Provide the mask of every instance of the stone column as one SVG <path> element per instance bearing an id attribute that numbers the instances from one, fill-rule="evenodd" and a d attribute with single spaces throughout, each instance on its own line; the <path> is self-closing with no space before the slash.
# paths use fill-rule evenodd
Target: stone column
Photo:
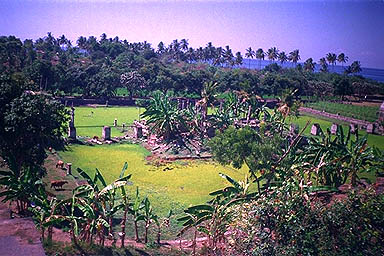
<path id="1" fill-rule="evenodd" d="M 338 125 L 339 124 L 333 123 L 331 126 L 331 130 L 330 128 L 331 134 L 335 135 L 337 133 Z"/>
<path id="2" fill-rule="evenodd" d="M 143 135 L 142 127 L 138 126 L 134 126 L 134 137 L 137 139 L 141 138 Z"/>
<path id="3" fill-rule="evenodd" d="M 311 135 L 317 136 L 318 135 L 319 135 L 321 129 L 319 124 L 317 123 L 316 123 L 312 125 L 311 130 Z"/>
<path id="4" fill-rule="evenodd" d="M 356 134 L 358 130 L 357 125 L 352 123 L 349 125 L 350 133 L 352 134 Z"/>
<path id="5" fill-rule="evenodd" d="M 104 126 L 102 129 L 102 139 L 105 140 L 110 140 L 111 138 L 111 128 L 108 126 Z"/>
<path id="6" fill-rule="evenodd" d="M 368 124 L 366 130 L 367 133 L 372 134 L 374 133 L 374 127 L 375 129 L 374 124 Z"/>
<path id="7" fill-rule="evenodd" d="M 72 175 L 71 169 L 72 167 L 72 163 L 67 163 L 67 175 Z"/>
<path id="8" fill-rule="evenodd" d="M 71 119 L 69 123 L 68 132 L 68 137 L 71 139 L 76 139 L 76 135 L 75 120 L 75 109 L 72 105 L 71 110 Z"/>

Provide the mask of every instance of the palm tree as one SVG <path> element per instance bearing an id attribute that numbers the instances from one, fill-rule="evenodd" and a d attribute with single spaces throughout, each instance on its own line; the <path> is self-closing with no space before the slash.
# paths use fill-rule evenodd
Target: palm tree
<path id="1" fill-rule="evenodd" d="M 212 42 L 208 42 L 206 48 L 205 47 L 206 56 L 207 60 L 212 61 L 215 57 L 215 52 L 216 48 L 213 46 Z"/>
<path id="2" fill-rule="evenodd" d="M 262 48 L 259 48 L 256 52 L 256 58 L 259 59 L 259 69 L 261 69 L 261 60 L 264 60 L 265 56 L 265 54 Z"/>
<path id="3" fill-rule="evenodd" d="M 266 53 L 269 60 L 274 61 L 276 58 L 277 60 L 278 54 L 278 49 L 275 47 L 271 47 L 273 48 L 268 49 L 267 53 Z"/>
<path id="4" fill-rule="evenodd" d="M 333 65 L 333 69 L 334 71 L 334 66 L 336 62 L 337 58 L 336 54 L 334 53 L 328 53 L 326 56 L 326 60 L 327 60 L 329 64 Z"/>
<path id="5" fill-rule="evenodd" d="M 337 61 L 342 64 L 342 68 L 343 66 L 343 64 L 347 62 L 349 58 L 344 53 L 340 53 L 337 58 Z"/>
<path id="6" fill-rule="evenodd" d="M 351 73 L 360 73 L 362 71 L 360 61 L 354 61 L 351 65 L 350 67 Z"/>
<path id="7" fill-rule="evenodd" d="M 278 58 L 282 66 L 288 59 L 288 57 L 284 51 L 283 51 L 278 54 Z"/>
<path id="8" fill-rule="evenodd" d="M 165 47 L 163 42 L 161 41 L 160 43 L 159 41 L 157 53 L 162 54 L 165 52 Z"/>
<path id="9" fill-rule="evenodd" d="M 243 62 L 243 58 L 240 52 L 237 52 L 236 54 L 235 63 L 236 65 L 241 66 Z"/>
<path id="10" fill-rule="evenodd" d="M 223 62 L 223 57 L 224 51 L 222 47 L 217 47 L 219 48 L 216 48 L 215 52 L 214 61 L 214 65 L 221 65 Z"/>
<path id="11" fill-rule="evenodd" d="M 181 43 L 181 48 L 184 52 L 188 50 L 188 48 L 189 44 L 187 39 L 182 39 L 180 43 Z"/>
<path id="12" fill-rule="evenodd" d="M 85 37 L 81 36 L 80 36 L 77 41 L 77 44 L 80 49 L 85 49 L 86 47 L 87 39 Z"/>
<path id="13" fill-rule="evenodd" d="M 250 48 L 246 49 L 245 57 L 248 58 L 249 58 L 249 69 L 250 69 L 250 65 L 251 61 L 250 59 L 253 59 L 255 56 L 255 51 L 251 49 L 253 48 L 249 47 Z"/>
<path id="14" fill-rule="evenodd" d="M 295 67 L 297 63 L 301 58 L 299 54 L 299 50 L 297 49 L 289 53 L 289 60 L 292 61 L 295 65 Z"/>
<path id="15" fill-rule="evenodd" d="M 232 68 L 235 63 L 233 60 L 234 57 L 232 51 L 228 45 L 225 47 L 224 54 L 224 61 L 227 62 L 227 65 L 231 66 Z"/>
<path id="16" fill-rule="evenodd" d="M 320 67 L 321 65 L 320 70 L 322 72 L 328 72 L 328 66 L 327 62 L 325 58 L 321 58 L 319 61 Z"/>
<path id="17" fill-rule="evenodd" d="M 197 60 L 196 59 L 196 58 L 194 49 L 191 47 L 190 46 L 187 52 L 186 53 L 187 62 L 188 61 L 191 63 Z"/>
<path id="18" fill-rule="evenodd" d="M 315 68 L 315 64 L 317 63 L 314 63 L 312 58 L 307 59 L 304 63 L 304 70 L 313 72 Z"/>

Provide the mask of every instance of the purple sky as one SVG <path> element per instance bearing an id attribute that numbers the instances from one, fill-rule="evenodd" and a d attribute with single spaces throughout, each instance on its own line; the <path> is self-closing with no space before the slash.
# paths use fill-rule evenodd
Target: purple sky
<path id="1" fill-rule="evenodd" d="M 299 48 L 302 60 L 312 57 L 316 62 L 328 52 L 345 53 L 350 59 L 349 63 L 359 59 L 364 67 L 384 68 L 384 1 L 305 1 L 242 1 L 218 0 L 214 1 L 150 0 L 143 1 L 133 0 L 36 0 L 0 0 L 0 35 L 14 35 L 22 39 L 43 37 L 50 31 L 56 38 L 63 34 L 75 42 L 80 35 L 86 36 L 93 35 L 98 37 L 105 32 L 108 37 L 118 36 L 131 42 L 148 41 L 156 47 L 159 41 L 169 44 L 174 39 L 188 38 L 192 47 L 203 46 L 210 41 L 216 46 L 230 45 L 233 50 L 244 52 L 250 45 L 254 50 L 260 47 L 266 50 L 273 46 L 288 52 Z"/>

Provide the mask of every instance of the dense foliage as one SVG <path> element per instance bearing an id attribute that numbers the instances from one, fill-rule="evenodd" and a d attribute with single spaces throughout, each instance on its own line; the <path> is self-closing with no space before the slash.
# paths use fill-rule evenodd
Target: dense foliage
<path id="1" fill-rule="evenodd" d="M 270 94 L 279 95 L 285 88 L 298 89 L 299 95 L 308 95 L 325 96 L 334 94 L 343 96 L 355 93 L 383 93 L 383 87 L 380 83 L 358 76 L 341 75 L 326 72 L 314 73 L 314 60 L 307 60 L 303 67 L 296 62 L 300 59 L 298 50 L 292 51 L 288 56 L 274 47 L 264 53 L 262 49 L 258 49 L 254 54 L 251 50 L 247 56 L 251 58 L 255 57 L 260 60 L 266 57 L 272 62 L 279 58 L 281 64 L 288 60 L 292 61 L 293 67 L 289 69 L 283 69 L 276 63 L 271 64 L 263 70 L 254 70 L 234 68 L 242 63 L 242 57 L 240 53 L 233 54 L 228 45 L 224 48 L 214 46 L 209 42 L 206 47 L 195 48 L 189 47 L 188 40 L 175 40 L 167 47 L 161 42 L 155 50 L 148 42 L 131 43 L 117 38 L 108 38 L 104 33 L 98 41 L 93 35 L 88 38 L 80 37 L 75 47 L 64 35 L 57 39 L 50 32 L 46 37 L 40 38 L 35 41 L 28 39 L 23 42 L 14 36 L 0 36 L 0 69 L 2 73 L 16 74 L 26 77 L 31 84 L 33 90 L 42 90 L 60 95 L 65 94 L 108 97 L 116 94 L 118 88 L 126 87 L 130 96 L 146 96 L 149 92 L 160 90 L 164 92 L 174 91 L 177 95 L 199 97 L 203 84 L 209 81 L 217 81 L 220 85 L 217 92 L 224 92 L 228 90 L 243 90 L 249 93 L 260 95 Z M 358 62 L 349 70 L 359 69 Z M 330 58 L 329 62 L 334 64 L 336 60 Z M 345 56 L 338 61 L 344 63 Z"/>
<path id="2" fill-rule="evenodd" d="M 43 94 L 36 94 L 28 90 L 29 86 L 21 78 L 20 80 L 3 74 L 0 78 L 0 155 L 15 174 L 19 175 L 23 168 L 33 168 L 37 166 L 41 166 L 46 156 L 45 150 L 49 147 L 58 146 L 62 143 L 62 136 L 65 130 L 65 123 L 68 119 L 68 115 L 63 105 L 54 101 L 49 97 Z"/>
<path id="3" fill-rule="evenodd" d="M 236 206 L 231 209 L 233 220 L 231 224 L 231 237 L 229 241 L 230 255 L 381 255 L 384 251 L 384 225 L 383 220 L 384 194 L 377 195 L 371 190 L 361 192 L 353 191 L 339 201 L 335 201 L 328 205 L 315 196 L 311 198 L 299 191 L 289 191 L 283 187 L 268 195 L 263 195 L 253 201 Z"/>

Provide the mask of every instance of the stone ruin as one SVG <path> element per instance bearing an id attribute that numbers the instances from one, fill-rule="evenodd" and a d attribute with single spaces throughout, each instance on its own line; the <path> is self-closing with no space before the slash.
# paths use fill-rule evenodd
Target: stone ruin
<path id="1" fill-rule="evenodd" d="M 71 139 L 76 140 L 76 136 L 75 119 L 75 109 L 72 105 L 71 110 L 71 119 L 69 123 L 68 132 L 68 138 Z"/>
<path id="2" fill-rule="evenodd" d="M 331 134 L 335 135 L 337 132 L 339 125 L 335 123 L 332 123 L 330 130 Z"/>
<path id="3" fill-rule="evenodd" d="M 379 124 L 383 124 L 384 122 L 384 102 L 383 102 L 380 107 L 379 109 L 378 116 L 378 122 Z"/>
<path id="4" fill-rule="evenodd" d="M 111 128 L 108 126 L 104 126 L 102 129 L 102 139 L 105 140 L 110 140 L 111 138 Z"/>
<path id="5" fill-rule="evenodd" d="M 314 123 L 311 128 L 311 135 L 318 136 L 320 133 L 321 129 L 319 124 L 318 123 Z"/>

